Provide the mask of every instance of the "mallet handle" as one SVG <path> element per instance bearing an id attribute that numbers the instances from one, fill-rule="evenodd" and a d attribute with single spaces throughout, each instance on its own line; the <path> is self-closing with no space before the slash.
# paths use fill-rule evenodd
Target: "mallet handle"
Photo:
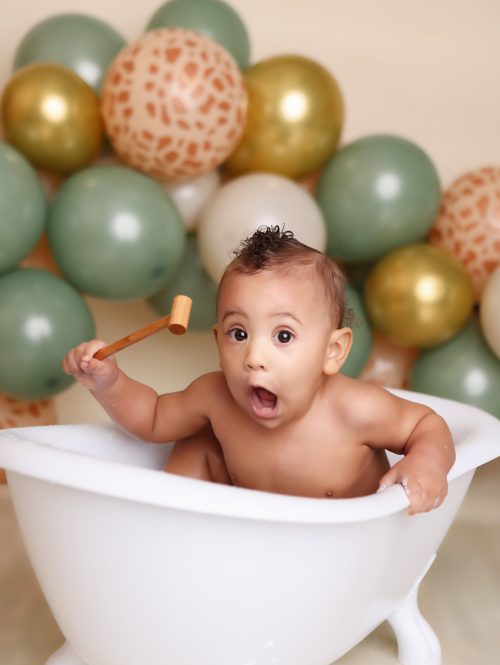
<path id="1" fill-rule="evenodd" d="M 176 296 L 173 301 L 171 313 L 141 328 L 136 330 L 124 337 L 98 350 L 94 355 L 95 359 L 102 360 L 115 353 L 167 327 L 172 333 L 177 335 L 184 334 L 187 330 L 192 301 L 188 296 Z"/>

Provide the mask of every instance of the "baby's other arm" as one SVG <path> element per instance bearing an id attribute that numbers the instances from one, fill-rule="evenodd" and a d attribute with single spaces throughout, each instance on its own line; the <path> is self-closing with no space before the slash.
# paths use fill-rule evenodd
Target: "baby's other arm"
<path id="1" fill-rule="evenodd" d="M 119 369 L 113 356 L 101 361 L 93 357 L 94 353 L 106 344 L 99 340 L 93 340 L 82 344 L 69 352 L 63 361 L 63 368 L 65 372 L 72 375 L 87 387 L 111 418 L 121 427 L 132 434 L 147 441 L 158 442 L 172 441 L 184 438 L 197 432 L 207 425 L 209 421 L 207 406 L 217 381 L 216 373 L 205 375 L 196 380 L 184 390 L 159 396 L 155 390 L 132 379 Z"/>
<path id="2" fill-rule="evenodd" d="M 450 431 L 443 418 L 438 415 L 429 407 L 398 397 L 379 387 L 363 385 L 364 394 L 361 398 L 363 409 L 360 417 L 367 444 L 375 448 L 384 448 L 398 454 L 403 454 L 404 458 L 394 465 L 380 480 L 380 488 L 383 489 L 396 483 L 402 484 L 410 501 L 409 514 L 428 511 L 440 505 L 447 494 L 447 474 L 455 460 L 455 450 Z"/>

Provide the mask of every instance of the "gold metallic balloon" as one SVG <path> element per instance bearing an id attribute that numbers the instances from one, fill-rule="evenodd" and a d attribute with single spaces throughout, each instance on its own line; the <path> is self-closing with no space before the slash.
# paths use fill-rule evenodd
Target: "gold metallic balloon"
<path id="1" fill-rule="evenodd" d="M 293 178 L 302 178 L 319 169 L 333 153 L 338 142 L 343 122 L 343 101 L 338 85 L 329 72 L 319 64 L 305 57 L 291 55 L 271 58 L 263 61 L 250 68 L 244 76 L 249 98 L 247 124 L 242 140 L 227 162 L 227 166 L 232 174 L 262 171 L 277 173 Z"/>
<path id="2" fill-rule="evenodd" d="M 57 65 L 42 63 L 35 63 L 18 70 L 8 83 L 2 96 L 2 114 L 6 140 L 23 153 L 34 166 L 62 174 L 70 173 L 90 163 L 100 150 L 103 131 L 97 94 L 73 71 Z"/>
<path id="3" fill-rule="evenodd" d="M 471 313 L 473 305 L 473 291 L 470 279 L 464 269 L 452 255 L 444 250 L 427 244 L 412 244 L 393 251 L 380 260 L 369 274 L 365 284 L 365 301 L 368 313 L 375 327 L 390 339 L 403 345 L 425 348 L 440 344 L 455 335 L 465 324 Z"/>

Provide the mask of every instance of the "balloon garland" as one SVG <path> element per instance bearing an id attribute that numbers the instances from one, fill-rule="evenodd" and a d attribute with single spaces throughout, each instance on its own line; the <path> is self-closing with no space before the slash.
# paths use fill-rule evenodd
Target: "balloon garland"
<path id="1" fill-rule="evenodd" d="M 27 32 L 15 52 L 13 72 L 1 95 L 4 141 L 0 143 L 0 387 L 10 400 L 40 400 L 58 393 L 68 385 L 56 369 L 65 348 L 91 335 L 95 326 L 82 294 L 118 300 L 145 299 L 161 314 L 173 289 L 195 297 L 193 317 L 198 330 L 211 327 L 217 281 L 239 240 L 261 224 L 286 224 L 300 239 L 339 260 L 350 280 L 345 297 L 353 313 L 355 348 L 345 370 L 352 377 L 398 387 L 405 386 L 469 402 L 496 413 L 490 395 L 497 395 L 500 378 L 500 166 L 486 166 L 464 174 L 442 192 L 434 161 L 414 142 L 393 134 L 372 134 L 341 145 L 345 101 L 336 78 L 319 63 L 302 55 L 279 55 L 252 64 L 250 38 L 241 18 L 225 0 L 169 0 L 156 9 L 140 38 L 128 43 L 113 27 L 95 17 L 72 13 L 48 17 Z M 62 298 L 72 315 L 64 315 L 55 305 Z"/>

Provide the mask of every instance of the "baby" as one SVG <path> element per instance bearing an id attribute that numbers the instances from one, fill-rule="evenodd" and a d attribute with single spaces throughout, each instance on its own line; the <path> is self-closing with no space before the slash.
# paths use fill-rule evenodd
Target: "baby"
<path id="1" fill-rule="evenodd" d="M 119 369 L 113 357 L 99 362 L 92 355 L 106 343 L 94 339 L 71 350 L 63 361 L 64 370 L 87 387 L 113 420 L 133 435 L 151 442 L 176 441 L 166 468 L 167 472 L 272 492 L 309 497 L 358 497 L 401 482 L 410 500 L 410 514 L 438 507 L 447 495 L 447 474 L 455 459 L 452 437 L 443 419 L 427 407 L 392 395 L 381 387 L 365 384 L 339 373 L 352 345 L 352 331 L 342 325 L 344 310 L 344 278 L 335 263 L 325 255 L 297 241 L 291 232 L 264 226 L 247 239 L 225 271 L 218 290 L 217 323 L 213 330 L 219 353 L 221 370 L 199 377 L 184 390 L 159 396 L 153 389 L 131 379 Z M 390 469 L 385 450 L 405 456 Z"/>

